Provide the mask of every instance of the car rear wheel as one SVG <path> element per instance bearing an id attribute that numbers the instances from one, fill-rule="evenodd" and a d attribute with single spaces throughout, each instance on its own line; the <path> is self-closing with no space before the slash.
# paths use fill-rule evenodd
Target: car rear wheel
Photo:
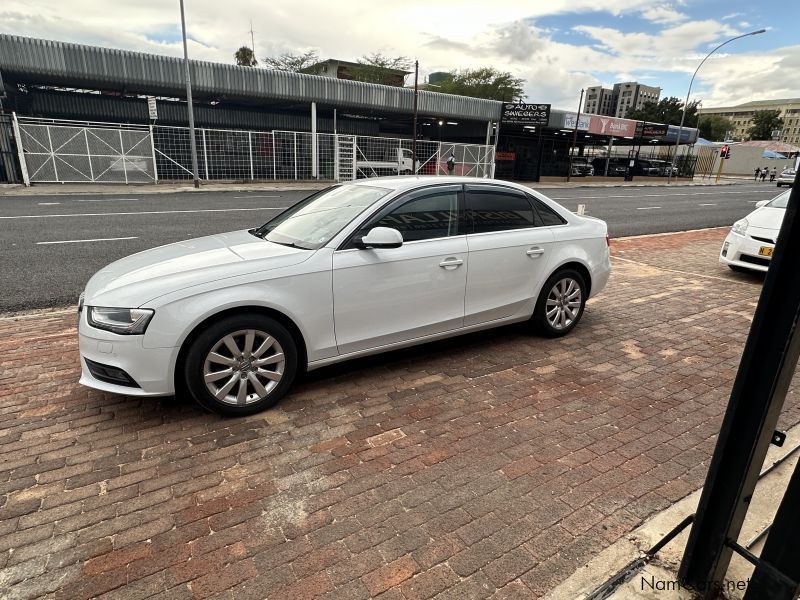
<path id="1" fill-rule="evenodd" d="M 256 314 L 245 314 L 226 317 L 212 325 L 195 339 L 186 356 L 184 377 L 186 388 L 194 399 L 206 409 L 228 416 L 238 416 L 256 413 L 276 404 L 285 394 L 293 381 L 297 370 L 297 351 L 295 342 L 288 330 L 276 320 Z"/>
<path id="2" fill-rule="evenodd" d="M 539 333 L 548 337 L 559 337 L 567 334 L 577 325 L 584 311 L 586 299 L 586 284 L 582 275 L 574 269 L 563 269 L 550 276 L 542 288 L 531 320 L 534 327 Z"/>

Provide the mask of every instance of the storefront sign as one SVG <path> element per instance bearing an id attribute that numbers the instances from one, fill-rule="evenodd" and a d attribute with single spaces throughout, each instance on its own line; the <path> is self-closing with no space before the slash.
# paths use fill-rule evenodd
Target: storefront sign
<path id="1" fill-rule="evenodd" d="M 668 125 L 652 124 L 649 123 L 645 124 L 641 123 L 637 128 L 637 136 L 648 137 L 661 137 L 666 135 L 668 130 Z"/>
<path id="2" fill-rule="evenodd" d="M 633 120 L 624 119 L 592 114 L 587 132 L 601 135 L 619 137 L 635 137 L 637 122 Z"/>
<path id="3" fill-rule="evenodd" d="M 565 129 L 575 129 L 576 117 L 576 113 L 565 113 L 562 127 Z M 582 130 L 586 130 L 589 128 L 590 120 L 591 115 L 581 114 L 577 129 Z"/>
<path id="4" fill-rule="evenodd" d="M 514 125 L 547 125 L 549 120 L 551 104 L 536 104 L 504 103 L 501 118 L 501 124 Z"/>
<path id="5" fill-rule="evenodd" d="M 507 152 L 499 151 L 496 152 L 495 159 L 498 161 L 515 161 L 515 152 Z"/>

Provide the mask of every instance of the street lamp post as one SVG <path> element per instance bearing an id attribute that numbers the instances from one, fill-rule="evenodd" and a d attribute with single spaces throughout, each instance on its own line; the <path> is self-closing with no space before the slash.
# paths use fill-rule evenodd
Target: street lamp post
<path id="1" fill-rule="evenodd" d="M 189 65 L 186 32 L 184 9 L 184 1 L 180 0 L 180 5 L 184 58 L 187 104 L 189 125 L 190 147 L 191 154 L 193 179 L 195 189 L 200 187 L 198 163 L 196 144 L 192 98 L 190 69 Z"/>
<path id="2" fill-rule="evenodd" d="M 734 37 L 718 45 L 705 56 L 696 69 L 690 81 L 685 102 L 683 106 L 682 114 L 674 151 L 668 176 L 668 183 L 670 183 L 675 169 L 677 159 L 677 155 L 685 118 L 693 81 L 699 70 L 708 58 L 715 52 L 729 43 L 747 36 L 757 35 L 766 32 L 765 28 Z"/>

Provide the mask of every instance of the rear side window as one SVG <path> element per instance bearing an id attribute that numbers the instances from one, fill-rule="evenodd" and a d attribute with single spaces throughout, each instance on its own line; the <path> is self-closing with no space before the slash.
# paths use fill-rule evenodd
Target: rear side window
<path id="1" fill-rule="evenodd" d="M 564 219 L 544 203 L 536 198 L 532 197 L 530 198 L 535 210 L 535 218 L 536 226 L 546 226 L 561 225 L 567 223 Z"/>
<path id="2" fill-rule="evenodd" d="M 481 233 L 512 230 L 535 227 L 535 222 L 533 209 L 527 197 L 523 194 L 514 190 L 491 186 L 467 186 L 467 214 L 473 225 L 473 233 Z"/>

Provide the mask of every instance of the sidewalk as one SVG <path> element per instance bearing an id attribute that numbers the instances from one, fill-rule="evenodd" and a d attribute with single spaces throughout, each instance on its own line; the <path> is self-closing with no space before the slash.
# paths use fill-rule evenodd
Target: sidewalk
<path id="1" fill-rule="evenodd" d="M 211 182 L 203 183 L 199 189 L 195 189 L 190 182 L 149 184 L 85 184 L 79 183 L 57 184 L 35 184 L 29 187 L 22 185 L 0 185 L 0 196 L 23 196 L 70 195 L 137 194 L 210 192 L 304 190 L 320 189 L 332 185 L 332 181 L 293 181 L 289 182 L 235 183 Z M 633 182 L 625 182 L 615 178 L 599 181 L 594 178 L 590 181 L 574 178 L 566 183 L 565 178 L 545 177 L 539 183 L 522 181 L 518 183 L 537 189 L 581 188 L 586 187 L 637 187 L 652 186 L 656 187 L 733 185 L 741 180 L 724 180 L 716 183 L 712 180 L 696 178 L 692 181 L 682 179 L 669 184 L 663 178 L 653 179 L 638 176 Z"/>
<path id="2" fill-rule="evenodd" d="M 700 231 L 612 240 L 614 274 L 605 292 L 590 300 L 582 322 L 571 335 L 557 339 L 534 338 L 521 327 L 507 327 L 339 365 L 311 373 L 276 407 L 248 418 L 222 419 L 177 398 L 134 399 L 80 387 L 74 311 L 64 311 L 0 318 L 0 581 L 9 599 L 176 598 L 301 599 L 536 599 L 573 600 L 576 572 L 585 574 L 580 591 L 599 586 L 650 541 L 639 528 L 671 506 L 683 507 L 702 486 L 763 278 L 731 272 L 716 261 L 727 227 Z M 793 384 L 777 427 L 787 431 L 800 424 L 800 388 Z M 622 540 L 627 544 L 614 560 L 604 552 Z"/>

